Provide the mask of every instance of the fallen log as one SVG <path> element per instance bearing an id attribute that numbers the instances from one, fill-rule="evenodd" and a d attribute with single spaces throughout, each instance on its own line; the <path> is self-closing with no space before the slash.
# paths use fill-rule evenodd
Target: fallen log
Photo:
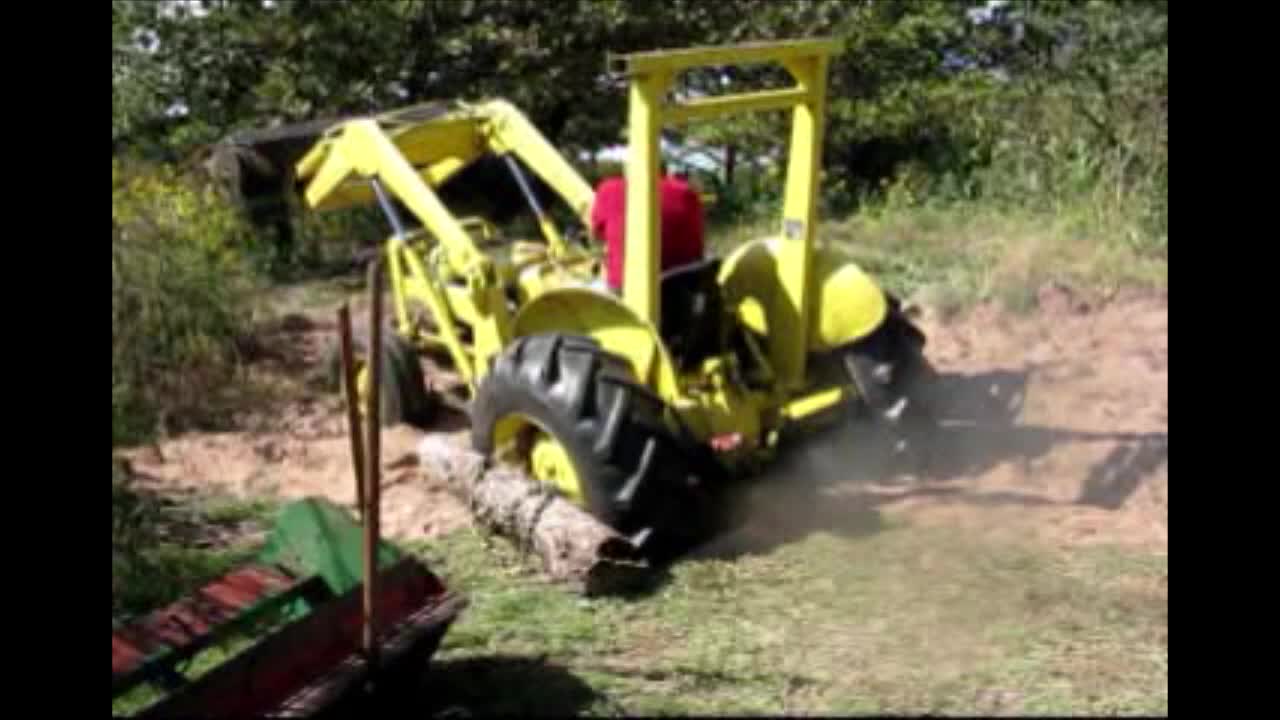
<path id="1" fill-rule="evenodd" d="M 450 491 L 466 503 L 478 524 L 511 540 L 519 547 L 537 553 L 548 577 L 589 596 L 627 592 L 638 588 L 651 578 L 651 569 L 631 542 L 575 505 L 550 491 L 518 469 L 505 466 L 490 466 L 485 457 L 466 446 L 443 435 L 429 435 L 419 443 L 419 456 L 423 469 L 445 482 Z"/>

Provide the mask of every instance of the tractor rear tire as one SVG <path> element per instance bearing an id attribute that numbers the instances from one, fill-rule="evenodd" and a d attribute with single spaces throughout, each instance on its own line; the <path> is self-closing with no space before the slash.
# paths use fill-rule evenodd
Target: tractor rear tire
<path id="1" fill-rule="evenodd" d="M 890 316 L 875 333 L 847 349 L 842 357 L 847 373 L 859 390 L 859 409 L 870 412 L 888 433 L 885 439 L 892 447 L 894 471 L 917 475 L 929 469 L 931 440 L 938 419 L 930 393 L 935 387 L 937 373 L 924 354 L 925 336 L 894 304 L 891 308 Z M 886 367 L 890 370 L 887 377 L 877 377 L 876 369 Z"/>
<path id="2" fill-rule="evenodd" d="M 932 378 L 934 371 L 923 352 L 926 341 L 924 333 L 891 302 L 890 312 L 884 323 L 869 336 L 848 347 L 842 354 L 846 371 L 858 390 L 862 404 L 878 415 L 883 415 L 904 399 L 908 400 L 906 412 L 915 414 L 923 403 L 916 391 Z"/>
<path id="3" fill-rule="evenodd" d="M 663 420 L 663 403 L 636 381 L 626 360 L 605 351 L 593 338 L 562 334 L 544 334 L 517 339 L 500 357 L 478 388 L 472 407 L 472 442 L 478 452 L 491 456 L 495 451 L 495 430 L 499 420 L 516 414 L 556 439 L 574 466 L 585 510 L 614 530 L 637 541 L 641 551 L 652 558 L 666 559 L 685 550 L 717 529 L 718 506 L 713 490 L 723 485 L 722 468 L 667 428 Z"/>
<path id="4" fill-rule="evenodd" d="M 427 428 L 437 415 L 439 400 L 428 391 L 416 351 L 393 330 L 389 323 L 383 330 L 380 420 L 384 427 L 406 424 L 423 429 Z M 352 330 L 353 353 L 359 365 L 368 361 L 370 343 L 368 327 L 357 327 Z M 330 384 L 342 393 L 342 371 L 341 348 L 336 342 L 331 349 L 328 364 Z"/>

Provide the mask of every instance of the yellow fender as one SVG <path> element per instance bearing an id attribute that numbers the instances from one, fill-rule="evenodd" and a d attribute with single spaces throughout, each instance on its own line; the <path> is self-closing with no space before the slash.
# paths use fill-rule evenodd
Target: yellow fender
<path id="1" fill-rule="evenodd" d="M 635 312 L 609 294 L 586 288 L 567 287 L 546 291 L 522 307 L 515 316 L 512 327 L 513 338 L 552 332 L 576 334 L 594 338 L 608 351 L 627 359 L 639 382 L 646 385 L 665 401 L 674 402 L 678 394 L 675 368 L 668 351 L 653 327 L 639 319 Z"/>
<path id="2" fill-rule="evenodd" d="M 811 279 L 814 284 L 810 320 L 806 341 L 808 352 L 822 352 L 850 343 L 868 335 L 882 323 L 889 311 L 888 301 L 881 287 L 846 254 L 828 246 L 818 246 L 813 251 Z M 767 338 L 771 327 L 777 327 L 777 318 L 792 316 L 782 304 L 788 302 L 780 284 L 777 256 L 779 239 L 769 238 L 748 243 L 733 251 L 723 263 L 719 279 L 728 307 L 736 308 L 740 321 L 753 331 Z"/>

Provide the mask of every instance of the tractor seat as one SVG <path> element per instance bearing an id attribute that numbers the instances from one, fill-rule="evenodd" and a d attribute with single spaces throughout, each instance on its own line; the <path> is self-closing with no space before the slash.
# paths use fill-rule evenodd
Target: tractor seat
<path id="1" fill-rule="evenodd" d="M 721 258 L 713 257 L 664 272 L 660 278 L 660 294 L 661 310 L 660 333 L 680 371 L 687 371 L 698 366 L 703 360 L 718 353 L 721 348 L 723 313 L 723 303 L 717 278 L 721 264 Z"/>

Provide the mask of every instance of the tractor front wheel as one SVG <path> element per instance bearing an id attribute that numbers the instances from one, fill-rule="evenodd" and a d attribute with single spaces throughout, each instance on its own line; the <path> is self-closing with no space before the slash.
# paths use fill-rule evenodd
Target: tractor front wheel
<path id="1" fill-rule="evenodd" d="M 647 554 L 658 557 L 679 552 L 706 535 L 716 514 L 706 486 L 716 484 L 716 469 L 700 461 L 663 422 L 664 405 L 637 383 L 626 361 L 607 352 L 592 338 L 560 334 L 547 334 L 519 338 L 503 353 L 478 388 L 471 408 L 473 445 L 481 453 L 523 465 L 530 475 L 570 500 L 619 533 L 630 537 Z"/>
<path id="2" fill-rule="evenodd" d="M 416 350 L 395 333 L 389 323 L 382 331 L 382 357 L 380 421 L 382 425 L 388 427 L 403 423 L 422 428 L 427 427 L 434 418 L 438 403 L 427 389 Z M 356 391 L 361 415 L 365 414 L 370 390 L 369 333 L 367 328 L 355 328 L 352 339 L 356 379 Z M 341 348 L 335 344 L 331 350 L 328 363 L 330 383 L 342 393 L 342 369 Z"/>

